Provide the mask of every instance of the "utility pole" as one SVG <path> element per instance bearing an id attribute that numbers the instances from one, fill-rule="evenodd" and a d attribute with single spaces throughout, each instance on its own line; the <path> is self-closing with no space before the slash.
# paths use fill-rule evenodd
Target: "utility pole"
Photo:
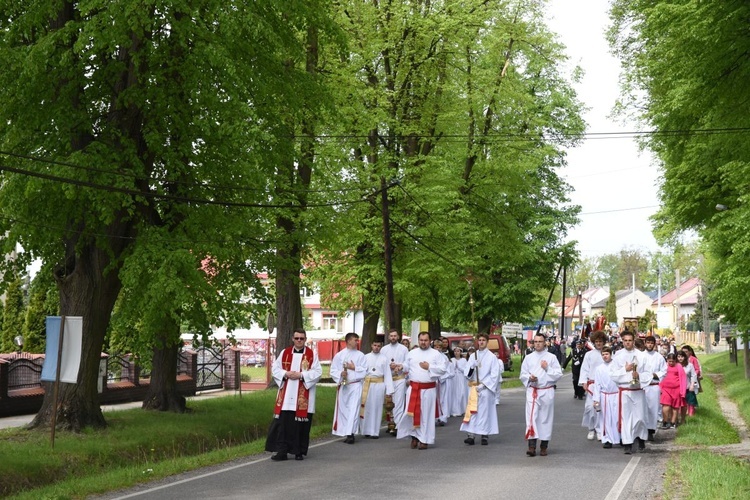
<path id="1" fill-rule="evenodd" d="M 561 340 L 565 338 L 565 316 L 567 301 L 566 302 L 567 279 L 567 267 L 563 267 L 563 272 L 562 295 L 562 311 L 560 325 L 560 338 Z"/>
<path id="2" fill-rule="evenodd" d="M 581 328 L 581 336 L 583 336 L 583 320 L 582 301 L 582 297 L 583 287 L 582 285 L 578 287 L 578 298 L 579 320 L 579 324 Z"/>
<path id="3" fill-rule="evenodd" d="M 709 328 L 710 324 L 708 314 L 708 300 L 706 287 L 705 283 L 701 278 L 701 287 L 702 309 L 703 322 L 704 342 L 704 350 L 706 354 L 711 354 L 711 341 L 709 333 Z"/>

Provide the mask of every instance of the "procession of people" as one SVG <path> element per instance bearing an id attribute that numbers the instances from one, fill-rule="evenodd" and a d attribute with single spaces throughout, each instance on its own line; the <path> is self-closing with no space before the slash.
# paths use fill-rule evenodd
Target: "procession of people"
<path id="1" fill-rule="evenodd" d="M 329 371 L 337 391 L 331 434 L 343 437 L 343 443 L 354 444 L 356 434 L 377 440 L 385 426 L 386 434 L 408 439 L 410 448 L 424 451 L 435 444 L 436 427 L 445 425 L 452 416 L 461 418 L 460 428 L 467 446 L 490 444 L 490 436 L 498 436 L 498 406 L 503 364 L 488 347 L 489 335 L 480 332 L 469 350 L 457 345 L 452 351 L 446 338 L 431 339 L 429 332 L 419 332 L 415 346 L 409 350 L 397 330 L 391 330 L 385 340 L 382 336 L 374 339 L 366 356 L 359 348 L 359 335 L 350 332 L 345 338 L 346 347 L 333 357 Z M 524 438 L 527 457 L 548 456 L 554 427 L 555 393 L 565 365 L 572 365 L 575 399 L 585 399 L 582 414 L 582 425 L 588 432 L 585 438 L 600 441 L 606 450 L 620 445 L 625 454 L 643 450 L 659 429 L 667 429 L 680 424 L 696 410 L 701 366 L 688 345 L 675 353 L 657 348 L 659 341 L 651 335 L 641 339 L 632 331 L 622 331 L 617 342 L 607 342 L 607 334 L 595 330 L 585 339 L 574 339 L 571 352 L 560 366 L 565 351 L 539 332 L 535 335 L 521 365 L 519 379 L 524 386 L 526 401 Z M 307 346 L 305 330 L 294 331 L 293 346 L 283 350 L 274 363 L 272 371 L 278 390 L 273 422 L 269 430 L 266 446 L 274 461 L 286 460 L 289 453 L 297 460 L 303 460 L 308 451 L 310 427 L 315 408 L 315 390 L 323 372 L 316 354 Z"/>

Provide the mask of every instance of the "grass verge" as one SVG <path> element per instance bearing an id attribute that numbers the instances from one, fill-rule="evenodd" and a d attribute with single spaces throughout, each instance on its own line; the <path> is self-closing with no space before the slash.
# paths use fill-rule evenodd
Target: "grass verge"
<path id="1" fill-rule="evenodd" d="M 682 451 L 673 455 L 668 462 L 664 487 L 664 499 L 745 499 L 750 493 L 750 463 L 734 457 L 713 452 L 707 449 Z M 702 382 L 704 391 L 699 394 L 699 407 L 694 417 L 688 417 L 687 423 L 679 428 L 675 444 L 689 446 L 707 446 L 728 444 L 740 442 L 737 432 L 724 417 L 719 406 L 716 387 L 710 378 L 705 375 Z M 717 374 L 721 375 L 720 382 L 730 397 L 739 405 L 743 417 L 747 422 L 750 415 L 750 406 L 748 402 L 750 390 L 750 382 L 744 378 L 743 368 L 730 364 L 726 353 L 701 357 L 701 362 L 704 373 Z"/>
<path id="2" fill-rule="evenodd" d="M 747 499 L 750 491 L 750 465 L 745 461 L 736 458 L 716 454 L 709 451 L 684 451 L 669 461 L 666 475 L 667 479 L 664 489 L 664 500 L 701 500 L 709 498 L 714 500 Z"/>
<path id="3" fill-rule="evenodd" d="M 704 391 L 698 395 L 699 405 L 694 416 L 688 416 L 685 425 L 679 427 L 674 444 L 689 446 L 705 446 L 730 444 L 739 442 L 739 436 L 737 430 L 724 418 L 719 404 L 715 386 L 710 378 L 704 377 L 702 383 Z"/>
<path id="4" fill-rule="evenodd" d="M 254 393 L 190 402 L 191 413 L 181 414 L 149 412 L 137 409 L 107 413 L 108 428 L 101 430 L 87 430 L 81 434 L 57 433 L 55 448 L 51 450 L 48 432 L 9 429 L 0 431 L 0 497 L 15 495 L 19 499 L 53 498 L 57 499 L 80 498 L 128 487 L 181 472 L 261 453 L 264 448 L 266 431 L 271 420 L 276 391 L 259 391 Z M 311 437 L 320 437 L 330 433 L 335 394 L 335 388 L 319 387 Z"/>

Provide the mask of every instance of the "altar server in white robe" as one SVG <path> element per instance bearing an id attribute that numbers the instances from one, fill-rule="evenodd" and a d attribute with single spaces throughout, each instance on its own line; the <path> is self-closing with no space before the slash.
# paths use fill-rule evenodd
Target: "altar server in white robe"
<path id="1" fill-rule="evenodd" d="M 396 425 L 401 419 L 405 410 L 405 399 L 407 384 L 405 373 L 403 368 L 409 349 L 401 343 L 401 339 L 397 330 L 390 330 L 388 334 L 388 343 L 381 350 L 382 356 L 389 360 L 389 364 L 394 388 L 393 392 L 390 396 L 386 395 L 386 418 L 388 421 L 388 432 L 394 436 L 396 435 Z"/>
<path id="2" fill-rule="evenodd" d="M 647 407 L 645 394 L 642 387 L 650 383 L 650 374 L 646 372 L 645 354 L 634 348 L 634 333 L 625 331 L 620 335 L 624 347 L 616 352 L 611 363 L 610 374 L 613 380 L 618 384 L 620 409 L 618 422 L 625 455 L 633 452 L 632 445 L 637 442 L 639 450 L 644 450 L 648 434 L 646 422 Z"/>
<path id="3" fill-rule="evenodd" d="M 612 359 L 612 352 L 610 347 L 604 346 L 601 351 L 603 363 L 598 366 L 593 375 L 595 382 L 591 387 L 592 391 L 593 404 L 596 411 L 600 413 L 596 429 L 604 448 L 608 449 L 620 442 L 620 433 L 618 429 L 619 399 L 619 391 L 618 386 L 612 379 L 610 375 L 610 367 Z"/>
<path id="4" fill-rule="evenodd" d="M 444 426 L 447 422 L 450 415 L 450 409 L 452 392 L 450 387 L 455 379 L 456 373 L 453 365 L 444 350 L 446 348 L 437 339 L 435 342 L 436 350 L 440 351 L 445 358 L 445 365 L 446 369 L 444 374 L 439 378 L 438 385 L 439 409 L 438 417 L 436 422 L 438 426 Z"/>
<path id="5" fill-rule="evenodd" d="M 468 391 L 468 381 L 464 375 L 464 371 L 467 361 L 461 348 L 457 346 L 454 350 L 454 358 L 451 359 L 451 362 L 454 366 L 454 370 L 456 374 L 451 385 L 452 395 L 450 416 L 463 416 L 466 408 Z"/>
<path id="6" fill-rule="evenodd" d="M 332 431 L 333 435 L 344 436 L 344 443 L 353 444 L 355 440 L 353 435 L 358 432 L 359 424 L 359 411 L 361 403 L 362 383 L 366 373 L 366 366 L 365 355 L 357 347 L 359 338 L 358 334 L 351 332 L 345 336 L 346 348 L 335 355 L 330 365 L 330 374 L 337 386 L 337 390 Z"/>
<path id="7" fill-rule="evenodd" d="M 519 378 L 526 388 L 526 430 L 525 437 L 528 441 L 527 456 L 536 456 L 536 450 L 537 440 L 540 440 L 540 456 L 547 456 L 549 441 L 551 437 L 554 417 L 555 384 L 562 376 L 562 370 L 556 356 L 547 351 L 545 337 L 541 334 L 535 334 L 533 342 L 534 350 L 525 357 L 521 367 Z"/>
<path id="8" fill-rule="evenodd" d="M 592 392 L 592 386 L 595 382 L 594 374 L 598 366 L 602 364 L 601 350 L 605 344 L 606 336 L 604 332 L 596 331 L 591 334 L 590 339 L 593 344 L 593 348 L 586 353 L 583 359 L 579 376 L 579 386 L 583 387 L 585 394 L 585 399 L 584 410 L 582 420 L 582 426 L 588 429 L 587 439 L 592 440 L 596 439 L 596 430 L 600 413 L 596 411 L 593 405 Z"/>
<path id="9" fill-rule="evenodd" d="M 377 340 L 371 343 L 371 352 L 365 355 L 367 371 L 363 384 L 362 399 L 360 410 L 360 433 L 368 438 L 377 439 L 382 425 L 384 404 L 386 394 L 392 394 L 394 389 L 388 359 L 381 354 L 382 340 Z"/>
<path id="10" fill-rule="evenodd" d="M 496 356 L 487 348 L 488 336 L 481 332 L 476 338 L 477 350 L 469 356 L 463 374 L 468 380 L 471 392 L 476 391 L 476 400 L 472 395 L 471 402 L 467 407 L 463 421 L 460 428 L 462 432 L 468 432 L 468 437 L 463 441 L 469 445 L 474 445 L 476 435 L 480 436 L 482 445 L 488 445 L 488 436 L 499 433 L 498 426 L 495 391 L 496 392 L 500 375 L 500 365 Z"/>
<path id="11" fill-rule="evenodd" d="M 397 424 L 398 428 L 397 438 L 411 437 L 411 448 L 423 450 L 435 442 L 435 425 L 437 414 L 437 392 L 436 385 L 438 380 L 446 371 L 447 357 L 440 352 L 430 347 L 430 337 L 428 332 L 421 332 L 418 337 L 418 347 L 409 352 L 404 365 L 404 371 L 408 374 L 409 382 L 406 397 L 407 404 L 405 413 Z"/>
<path id="12" fill-rule="evenodd" d="M 649 378 L 648 385 L 643 386 L 648 409 L 646 415 L 646 426 L 648 430 L 648 441 L 654 441 L 654 437 L 658 424 L 659 417 L 661 416 L 661 407 L 660 400 L 661 394 L 660 381 L 665 377 L 667 370 L 667 366 L 665 358 L 660 354 L 656 348 L 656 338 L 648 335 L 645 339 L 645 345 L 646 349 L 643 353 L 645 366 L 644 370 Z"/>

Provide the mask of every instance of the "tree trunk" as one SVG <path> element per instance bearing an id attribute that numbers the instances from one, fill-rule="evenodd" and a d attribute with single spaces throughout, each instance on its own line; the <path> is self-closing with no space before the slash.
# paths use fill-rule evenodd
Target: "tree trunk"
<path id="1" fill-rule="evenodd" d="M 370 345 L 377 335 L 378 334 L 377 329 L 379 321 L 382 302 L 380 301 L 371 301 L 363 300 L 363 309 L 364 321 L 362 335 L 360 341 L 360 349 L 366 353 L 370 351 Z"/>
<path id="2" fill-rule="evenodd" d="M 395 328 L 400 332 L 402 331 L 403 321 L 403 301 L 400 299 L 395 302 L 394 306 L 395 324 L 396 324 Z M 384 341 L 388 341 L 385 338 Z"/>
<path id="3" fill-rule="evenodd" d="M 316 150 L 314 141 L 316 118 L 308 117 L 302 122 L 302 135 L 307 138 L 301 144 L 299 158 L 290 160 L 284 167 L 290 188 L 295 188 L 299 190 L 296 194 L 298 206 L 291 215 L 281 215 L 277 217 L 277 228 L 282 232 L 282 244 L 277 250 L 276 295 L 276 322 L 277 326 L 276 353 L 292 344 L 293 330 L 304 326 L 300 293 L 300 271 L 302 267 L 302 247 L 298 242 L 305 229 L 299 221 L 300 215 L 306 210 L 307 204 L 306 190 L 310 187 Z M 306 52 L 305 71 L 312 76 L 317 73 L 318 55 L 318 34 L 315 26 L 309 26 L 306 35 Z M 285 188 L 281 183 L 277 187 L 277 193 L 282 194 Z"/>
<path id="4" fill-rule="evenodd" d="M 179 330 L 180 326 L 178 321 L 170 316 L 165 323 L 164 329 L 157 339 L 153 351 L 150 383 L 141 408 L 149 410 L 168 411 L 183 414 L 186 410 L 186 399 L 178 393 L 176 380 L 177 374 L 177 362 L 180 343 Z"/>
<path id="5" fill-rule="evenodd" d="M 439 338 L 441 334 L 441 321 L 439 317 L 435 318 L 430 318 L 428 321 L 428 331 L 432 340 Z"/>
<path id="6" fill-rule="evenodd" d="M 83 246 L 76 255 L 73 245 L 69 245 L 69 255 L 65 265 L 57 268 L 55 274 L 60 292 L 60 315 L 83 317 L 82 352 L 77 384 L 60 384 L 57 407 L 56 428 L 64 430 L 79 431 L 88 426 L 100 428 L 107 426 L 99 405 L 97 386 L 102 346 L 113 308 L 121 287 L 118 274 L 119 266 L 113 265 L 108 253 L 91 244 Z M 54 405 L 53 396 L 53 384 L 46 383 L 45 394 L 41 409 L 30 424 L 31 428 L 50 428 Z"/>
<path id="7" fill-rule="evenodd" d="M 291 266 L 277 267 L 276 282 L 276 327 L 277 331 L 276 348 L 277 353 L 292 344 L 292 336 L 294 329 L 303 327 L 303 323 L 299 281 L 299 267 Z M 295 261 L 301 266 L 301 261 L 298 252 L 293 258 L 287 251 L 279 249 L 277 254 L 283 262 Z"/>
<path id="8" fill-rule="evenodd" d="M 149 387 L 143 401 L 142 408 L 148 410 L 168 411 L 183 414 L 186 410 L 186 398 L 178 393 L 176 380 L 177 372 L 178 345 L 168 345 L 161 347 L 154 347 L 152 359 L 152 369 Z"/>
<path id="9" fill-rule="evenodd" d="M 437 287 L 431 286 L 429 288 L 431 300 L 427 307 L 425 314 L 425 318 L 428 323 L 428 332 L 432 340 L 439 338 L 442 330 L 441 319 L 440 293 Z"/>
<path id="10" fill-rule="evenodd" d="M 491 329 L 493 319 L 490 317 L 480 317 L 477 321 L 477 333 L 485 333 L 489 334 Z"/>

